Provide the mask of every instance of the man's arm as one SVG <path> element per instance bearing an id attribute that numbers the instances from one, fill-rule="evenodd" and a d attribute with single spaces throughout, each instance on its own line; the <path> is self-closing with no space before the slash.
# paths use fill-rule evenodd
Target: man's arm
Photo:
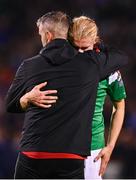
<path id="1" fill-rule="evenodd" d="M 56 102 L 57 97 L 52 95 L 53 94 L 54 94 L 58 91 L 54 90 L 50 90 L 42 91 L 39 90 L 47 84 L 48 83 L 42 83 L 34 87 L 30 92 L 26 93 L 25 84 L 25 66 L 24 61 L 20 66 L 17 71 L 14 79 L 9 89 L 5 101 L 6 99 L 6 104 L 5 102 L 7 112 L 16 113 L 23 113 L 25 109 L 29 106 L 30 103 L 32 103 L 36 105 L 44 108 L 48 108 L 51 107 L 51 104 Z M 48 96 L 49 95 L 51 96 Z"/>
<path id="2" fill-rule="evenodd" d="M 96 63 L 98 64 L 100 76 L 100 80 L 102 80 L 106 78 L 112 73 L 118 70 L 126 65 L 127 65 L 128 61 L 128 57 L 123 53 L 125 52 L 119 51 L 120 50 L 113 48 L 105 47 L 99 50 L 101 51 L 97 53 L 98 52 L 95 52 L 95 50 L 93 55 L 95 59 L 97 59 Z"/>
<path id="3" fill-rule="evenodd" d="M 95 161 L 96 161 L 101 158 L 101 164 L 99 174 L 100 175 L 102 176 L 105 172 L 106 168 L 111 156 L 112 152 L 114 148 L 122 126 L 124 118 L 125 102 L 123 98 L 122 100 L 121 100 L 117 102 L 113 102 L 114 105 L 111 118 L 111 124 L 109 132 L 108 139 L 106 147 L 103 148 L 98 155 L 94 160 Z"/>
<path id="4" fill-rule="evenodd" d="M 24 95 L 20 98 L 20 104 L 23 110 L 26 110 L 29 106 L 30 103 L 42 108 L 50 108 L 54 102 L 55 104 L 58 98 L 59 97 L 55 96 L 52 95 L 57 93 L 57 90 L 51 90 L 41 91 L 41 88 L 45 87 L 47 84 L 47 82 L 43 83 L 42 83 L 36 86 L 29 92 Z"/>
<path id="5" fill-rule="evenodd" d="M 19 100 L 22 95 L 25 94 L 25 66 L 24 61 L 20 66 L 17 71 L 14 79 L 7 93 L 6 100 L 5 98 L 6 102 L 6 104 L 5 102 L 7 112 L 15 113 L 19 113 L 23 112 L 21 107 L 20 106 Z"/>

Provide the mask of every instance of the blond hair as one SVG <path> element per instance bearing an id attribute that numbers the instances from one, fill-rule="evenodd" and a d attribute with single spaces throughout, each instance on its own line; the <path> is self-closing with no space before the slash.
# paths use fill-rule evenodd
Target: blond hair
<path id="1" fill-rule="evenodd" d="M 80 41 L 82 39 L 87 38 L 91 40 L 94 44 L 98 42 L 99 42 L 100 38 L 99 40 L 98 33 L 98 28 L 95 22 L 95 21 L 88 17 L 84 16 L 82 16 L 74 18 L 71 26 L 69 32 L 69 36 L 72 41 L 76 40 Z"/>

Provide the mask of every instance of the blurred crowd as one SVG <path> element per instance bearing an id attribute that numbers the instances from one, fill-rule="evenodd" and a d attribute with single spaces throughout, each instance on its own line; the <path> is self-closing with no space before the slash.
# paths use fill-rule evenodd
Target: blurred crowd
<path id="1" fill-rule="evenodd" d="M 126 88 L 127 93 L 125 121 L 118 141 L 104 178 L 136 178 L 136 100 L 136 85 L 135 81 L 136 73 L 136 52 L 135 54 L 136 46 L 136 15 L 135 10 L 136 4 L 136 0 L 125 0 L 121 1 L 117 0 L 67 0 L 17 0 L 0 0 L 0 178 L 13 178 L 14 168 L 18 150 L 18 143 L 23 122 L 23 114 L 20 115 L 16 114 L 9 114 L 5 112 L 4 99 L 18 67 L 23 59 L 30 57 L 38 53 L 41 47 L 41 45 L 36 26 L 36 20 L 42 15 L 49 11 L 56 10 L 61 10 L 66 12 L 72 17 L 82 15 L 86 15 L 92 18 L 96 21 L 99 28 L 99 33 L 102 40 L 107 44 L 118 47 L 120 49 L 124 50 L 129 57 L 129 65 L 121 71 Z M 109 118 L 111 111 L 111 104 L 107 101 L 105 111 L 104 110 L 106 131 L 107 133 L 110 122 Z"/>

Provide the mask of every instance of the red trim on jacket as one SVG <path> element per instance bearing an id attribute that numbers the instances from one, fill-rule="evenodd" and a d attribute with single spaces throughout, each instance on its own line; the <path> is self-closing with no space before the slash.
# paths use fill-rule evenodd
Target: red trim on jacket
<path id="1" fill-rule="evenodd" d="M 81 156 L 80 155 L 68 153 L 57 153 L 43 152 L 22 152 L 23 154 L 30 158 L 39 159 L 79 159 L 83 160 L 86 158 Z"/>

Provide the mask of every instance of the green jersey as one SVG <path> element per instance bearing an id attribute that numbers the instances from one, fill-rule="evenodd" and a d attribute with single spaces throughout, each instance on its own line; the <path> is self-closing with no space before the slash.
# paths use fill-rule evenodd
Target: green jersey
<path id="1" fill-rule="evenodd" d="M 92 124 L 92 137 L 91 150 L 96 150 L 104 147 L 105 146 L 104 129 L 104 125 L 103 108 L 106 96 L 109 95 L 111 101 L 118 101 L 122 99 L 126 98 L 126 94 L 125 89 L 121 76 L 120 72 L 116 72 L 112 74 L 108 77 L 108 78 L 100 82 L 99 83 L 97 93 L 97 95 L 95 109 Z"/>

